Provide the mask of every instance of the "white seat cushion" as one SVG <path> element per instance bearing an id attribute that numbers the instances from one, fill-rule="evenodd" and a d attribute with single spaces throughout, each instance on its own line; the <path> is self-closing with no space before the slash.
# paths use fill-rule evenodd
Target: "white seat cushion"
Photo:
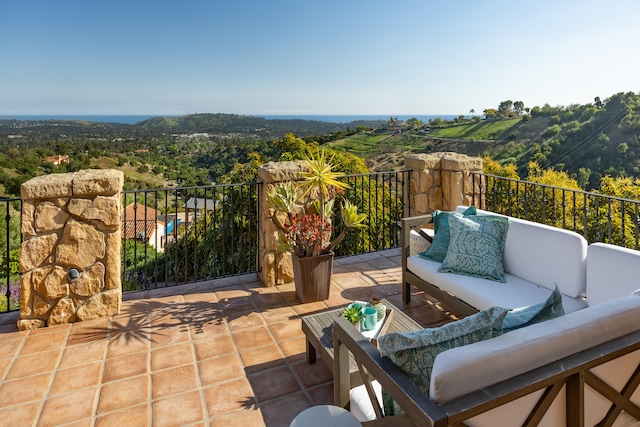
<path id="1" fill-rule="evenodd" d="M 510 274 L 505 274 L 506 284 L 490 280 L 450 273 L 440 273 L 436 270 L 442 264 L 417 256 L 407 257 L 407 268 L 412 272 L 426 281 L 450 293 L 479 310 L 483 310 L 496 306 L 506 308 L 518 308 L 545 302 L 554 290 L 530 282 Z M 564 313 L 568 313 L 587 307 L 586 301 L 581 298 L 572 298 L 564 294 L 562 294 Z"/>
<path id="2" fill-rule="evenodd" d="M 634 295 L 609 301 L 556 318 L 507 333 L 498 337 L 445 351 L 436 357 L 433 367 L 430 385 L 430 397 L 436 402 L 445 402 L 491 385 L 584 350 L 638 330 L 638 320 L 640 316 L 640 299 Z"/>
<path id="3" fill-rule="evenodd" d="M 361 385 L 350 390 L 350 412 L 361 422 L 376 420 L 376 415 L 364 385 Z M 374 380 L 372 383 L 373 388 L 381 408 L 383 407 L 382 396 L 382 388 L 378 381 Z"/>

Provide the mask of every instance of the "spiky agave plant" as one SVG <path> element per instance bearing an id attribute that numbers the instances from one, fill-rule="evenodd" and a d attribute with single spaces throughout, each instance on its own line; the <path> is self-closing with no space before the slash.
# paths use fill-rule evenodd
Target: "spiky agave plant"
<path id="1" fill-rule="evenodd" d="M 345 200 L 341 208 L 341 216 L 344 227 L 334 241 L 328 242 L 331 229 L 328 219 L 332 216 L 335 198 L 339 191 L 349 188 L 348 184 L 338 180 L 346 174 L 333 170 L 332 158 L 329 158 L 325 150 L 319 150 L 315 158 L 310 152 L 305 159 L 307 170 L 301 174 L 302 180 L 297 182 L 287 182 L 272 186 L 268 189 L 268 206 L 274 209 L 271 219 L 281 232 L 281 244 L 278 250 L 286 250 L 292 248 L 299 257 L 305 257 L 314 256 L 330 252 L 345 238 L 348 229 L 366 227 L 363 223 L 366 218 L 366 214 L 359 214 L 356 206 Z M 287 220 L 284 224 L 277 216 L 277 212 L 283 212 L 287 214 Z M 296 206 L 302 206 L 304 213 L 298 215 L 294 212 Z"/>

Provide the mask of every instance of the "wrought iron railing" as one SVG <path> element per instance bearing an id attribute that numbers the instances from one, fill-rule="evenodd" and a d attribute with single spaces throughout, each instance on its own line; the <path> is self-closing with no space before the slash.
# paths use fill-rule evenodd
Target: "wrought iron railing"
<path id="1" fill-rule="evenodd" d="M 259 184 L 255 183 L 129 191 L 123 192 L 123 226 L 122 275 L 123 291 L 156 288 L 256 272 L 260 269 L 258 247 L 259 206 L 258 201 Z"/>
<path id="2" fill-rule="evenodd" d="M 597 193 L 556 187 L 549 185 L 484 174 L 473 174 L 474 189 L 478 188 L 479 192 L 474 194 L 474 203 L 487 210 L 575 231 L 583 235 L 590 242 L 603 242 L 640 250 L 640 201 L 610 196 Z"/>
<path id="3" fill-rule="evenodd" d="M 406 195 L 410 178 L 410 171 L 405 171 L 391 171 L 349 175 L 343 179 L 350 186 L 344 197 L 345 197 L 358 206 L 359 212 L 367 214 L 366 227 L 350 231 L 341 244 L 336 247 L 336 256 L 347 256 L 387 249 L 400 246 L 400 230 L 396 224 L 409 212 L 409 199 Z M 341 227 L 341 220 L 337 208 L 333 220 L 336 225 L 334 230 L 339 231 Z"/>
<path id="4" fill-rule="evenodd" d="M 123 192 L 123 215 L 122 282 L 124 291 L 162 287 L 260 271 L 259 237 L 260 207 L 258 201 L 260 183 L 129 191 Z M 606 242 L 640 250 L 640 201 L 483 174 L 473 174 L 474 202 L 484 209 L 575 231 L 583 235 L 590 242 Z M 359 210 L 367 215 L 367 228 L 351 231 L 335 251 L 339 257 L 397 247 L 401 238 L 397 222 L 408 213 L 410 171 L 351 175 L 344 178 L 350 187 L 343 196 L 358 205 Z M 19 198 L 0 200 L 0 211 L 4 211 L 5 227 L 0 227 L 0 312 L 19 310 L 20 275 L 19 270 L 20 244 L 22 240 L 20 221 L 22 202 Z M 340 217 L 336 215 L 334 225 L 340 230 Z"/>
<path id="5" fill-rule="evenodd" d="M 0 227 L 0 313 L 11 311 L 17 311 L 19 308 L 20 284 L 19 260 L 20 256 L 20 246 L 22 241 L 21 222 L 22 200 L 18 198 L 0 200 L 0 215 L 4 214 L 4 227 Z"/>

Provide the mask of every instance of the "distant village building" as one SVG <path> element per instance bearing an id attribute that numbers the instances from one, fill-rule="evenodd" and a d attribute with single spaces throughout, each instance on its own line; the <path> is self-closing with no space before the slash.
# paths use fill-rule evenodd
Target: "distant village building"
<path id="1" fill-rule="evenodd" d="M 160 252 L 164 251 L 167 243 L 167 236 L 174 232 L 176 221 L 176 216 L 160 215 L 158 211 L 154 209 L 138 203 L 131 203 L 125 207 L 122 220 L 122 240 L 135 239 L 150 245 Z M 177 222 L 178 226 L 180 221 Z"/>
<path id="2" fill-rule="evenodd" d="M 214 199 L 196 198 L 192 198 L 194 197 L 188 199 L 185 205 L 185 210 L 188 212 L 192 212 L 206 210 L 204 211 L 210 210 L 214 210 L 217 204 Z"/>
<path id="3" fill-rule="evenodd" d="M 47 162 L 52 163 L 57 166 L 58 166 L 63 163 L 69 163 L 69 156 L 67 155 L 56 155 L 54 156 L 49 156 L 45 158 L 46 163 Z"/>

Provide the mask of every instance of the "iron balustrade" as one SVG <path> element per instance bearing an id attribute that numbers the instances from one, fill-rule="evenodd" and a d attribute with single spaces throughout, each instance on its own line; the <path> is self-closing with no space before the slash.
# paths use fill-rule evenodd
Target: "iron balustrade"
<path id="1" fill-rule="evenodd" d="M 122 284 L 124 292 L 196 282 L 260 271 L 259 230 L 261 215 L 258 199 L 261 183 L 254 183 L 123 191 L 123 209 Z M 640 250 L 640 201 L 496 176 L 473 173 L 473 203 L 487 210 L 575 231 L 581 234 L 590 242 L 605 242 Z M 351 230 L 335 251 L 337 256 L 346 256 L 397 247 L 400 243 L 399 220 L 410 212 L 409 186 L 411 170 L 350 175 L 343 178 L 350 186 L 336 201 L 336 208 L 344 197 L 357 205 L 359 210 L 367 215 L 366 228 Z M 23 239 L 20 222 L 22 207 L 22 199 L 2 199 L 0 207 L 5 213 L 5 227 L 0 229 L 0 313 L 19 310 L 20 275 L 19 271 L 20 245 Z M 337 233 L 341 228 L 340 209 L 335 209 L 333 221 Z"/>
<path id="2" fill-rule="evenodd" d="M 335 249 L 336 256 L 348 256 L 392 248 L 400 247 L 400 230 L 397 224 L 410 210 L 408 191 L 411 171 L 407 170 L 397 171 L 376 172 L 367 174 L 350 174 L 341 179 L 349 185 L 343 197 L 347 199 L 358 207 L 358 213 L 366 213 L 365 228 L 349 230 L 344 240 Z M 334 228 L 334 233 L 339 233 L 342 228 L 342 223 L 338 206 L 341 202 L 340 197 L 336 201 L 333 220 Z"/>
<path id="3" fill-rule="evenodd" d="M 127 191 L 123 192 L 123 229 L 122 274 L 123 292 L 177 285 L 260 271 L 259 237 L 260 209 L 258 198 L 260 183 L 248 183 L 199 187 Z M 358 206 L 359 210 L 367 215 L 366 228 L 351 230 L 343 241 L 335 249 L 336 256 L 346 256 L 398 247 L 400 243 L 400 231 L 396 224 L 404 215 L 409 202 L 406 194 L 410 171 L 346 175 L 343 179 L 350 187 L 336 200 L 336 207 L 346 198 Z M 335 234 L 340 232 L 342 226 L 339 209 L 335 208 L 333 221 Z M 157 212 L 147 209 L 154 208 Z"/>
<path id="4" fill-rule="evenodd" d="M 492 175 L 476 173 L 472 175 L 474 192 L 473 203 L 486 210 L 574 231 L 584 236 L 589 243 L 600 242 L 609 243 L 633 249 L 640 249 L 640 201 L 580 190 L 569 189 L 543 184 Z"/>
<path id="5" fill-rule="evenodd" d="M 123 217 L 122 284 L 124 292 L 190 283 L 224 277 L 258 272 L 260 268 L 259 257 L 258 231 L 260 214 L 258 201 L 259 183 L 234 184 L 147 190 L 123 191 Z"/>
<path id="6" fill-rule="evenodd" d="M 4 212 L 5 227 L 0 227 L 0 313 L 19 310 L 20 283 L 21 279 L 19 270 L 20 248 L 22 242 L 21 223 L 22 200 L 18 198 L 3 198 L 0 202 L 0 212 Z"/>

